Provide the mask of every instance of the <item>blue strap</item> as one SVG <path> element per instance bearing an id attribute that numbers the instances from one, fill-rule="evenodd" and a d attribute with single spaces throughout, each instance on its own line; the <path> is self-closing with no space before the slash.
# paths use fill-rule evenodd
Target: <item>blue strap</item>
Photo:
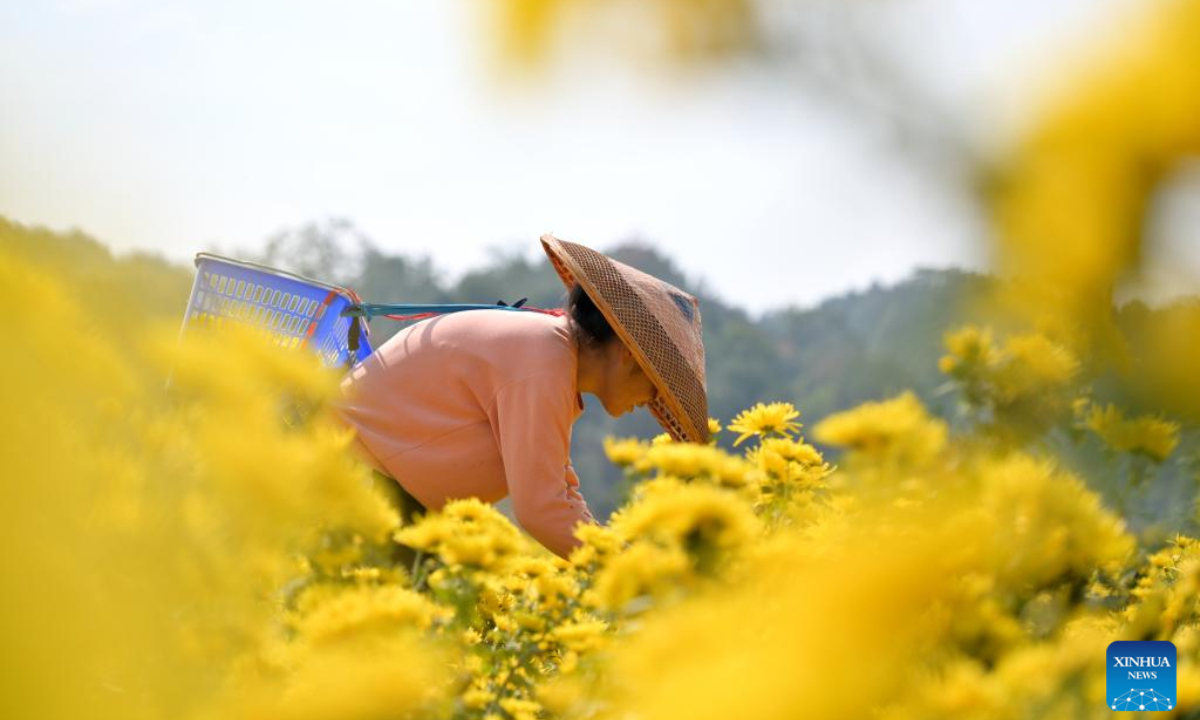
<path id="1" fill-rule="evenodd" d="M 356 305 L 350 305 L 342 311 L 341 315 L 348 316 L 370 318 L 383 315 L 396 314 L 447 313 L 478 309 L 485 309 L 514 311 L 527 310 L 517 306 L 478 304 L 381 304 L 364 303 Z"/>

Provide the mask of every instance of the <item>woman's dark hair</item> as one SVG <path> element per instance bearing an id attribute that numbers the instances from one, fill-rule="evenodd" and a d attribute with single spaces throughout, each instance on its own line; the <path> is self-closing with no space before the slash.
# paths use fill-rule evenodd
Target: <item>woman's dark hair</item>
<path id="1" fill-rule="evenodd" d="M 565 309 L 579 331 L 581 342 L 598 346 L 602 346 L 616 337 L 615 333 L 606 318 L 583 289 L 579 283 L 575 283 L 571 288 L 568 293 Z"/>

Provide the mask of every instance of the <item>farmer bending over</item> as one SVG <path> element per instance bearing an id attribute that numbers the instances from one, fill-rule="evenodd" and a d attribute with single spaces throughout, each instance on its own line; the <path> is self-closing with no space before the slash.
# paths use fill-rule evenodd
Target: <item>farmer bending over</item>
<path id="1" fill-rule="evenodd" d="M 450 500 L 472 497 L 493 503 L 511 494 L 516 521 L 542 545 L 564 559 L 579 542 L 571 532 L 578 522 L 594 523 L 570 460 L 571 427 L 584 410 L 581 392 L 595 394 L 610 416 L 617 417 L 645 404 L 674 440 L 704 442 L 709 441 L 701 321 L 696 299 L 671 285 L 581 245 L 543 235 L 542 246 L 568 290 L 565 310 L 541 311 L 465 310 L 423 320 L 400 331 L 349 373 L 343 383 L 345 398 L 337 410 L 356 431 L 358 449 L 396 500 L 407 523 L 427 509 L 438 510 Z"/>

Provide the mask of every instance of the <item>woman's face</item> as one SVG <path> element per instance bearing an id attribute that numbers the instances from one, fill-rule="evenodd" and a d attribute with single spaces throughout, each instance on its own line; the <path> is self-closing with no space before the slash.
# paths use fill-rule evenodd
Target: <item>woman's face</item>
<path id="1" fill-rule="evenodd" d="M 599 396 L 609 416 L 617 417 L 631 411 L 637 406 L 649 403 L 656 395 L 656 388 L 637 362 L 626 345 L 618 340 L 612 340 L 605 349 L 605 392 Z"/>

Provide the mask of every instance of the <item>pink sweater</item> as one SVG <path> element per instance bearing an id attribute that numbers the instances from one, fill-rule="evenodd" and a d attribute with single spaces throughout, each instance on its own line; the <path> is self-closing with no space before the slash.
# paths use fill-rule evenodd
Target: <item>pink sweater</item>
<path id="1" fill-rule="evenodd" d="M 362 457 L 391 476 L 428 509 L 437 510 L 450 500 L 471 497 L 494 503 L 509 494 L 518 523 L 543 545 L 563 558 L 578 544 L 571 531 L 577 522 L 595 522 L 579 490 L 579 482 L 569 458 L 572 425 L 583 411 L 583 401 L 576 388 L 577 354 L 568 334 L 567 318 L 532 311 L 470 310 L 437 316 L 410 325 L 383 344 L 343 380 L 344 400 L 337 408 L 341 417 L 356 430 Z"/>

